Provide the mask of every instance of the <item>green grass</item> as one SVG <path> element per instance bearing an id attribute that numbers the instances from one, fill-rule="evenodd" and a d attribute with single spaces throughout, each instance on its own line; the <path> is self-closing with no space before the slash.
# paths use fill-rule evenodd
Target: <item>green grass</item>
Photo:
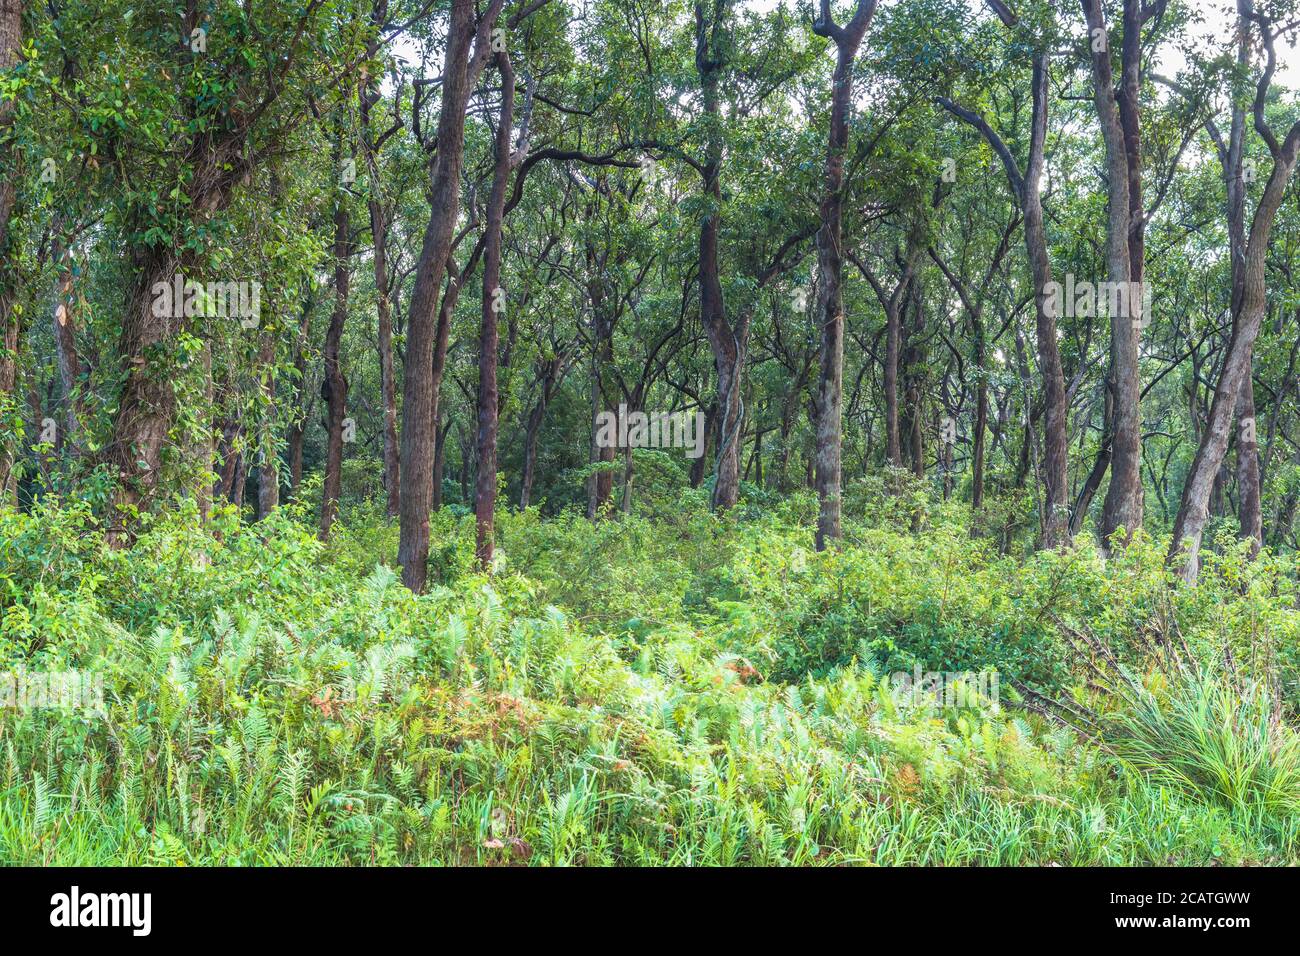
<path id="1" fill-rule="evenodd" d="M 327 548 L 315 542 L 310 520 L 292 509 L 261 527 L 218 514 L 214 536 L 183 513 L 158 521 L 130 552 L 109 553 L 82 512 L 0 513 L 0 664 L 32 670 L 78 667 L 104 676 L 107 718 L 48 710 L 0 711 L 0 862 L 21 864 L 1092 865 L 1300 862 L 1300 825 L 1296 824 L 1294 731 L 1258 723 L 1273 716 L 1267 697 L 1227 697 L 1210 681 L 1114 717 L 1123 746 L 1097 748 L 1061 726 L 1013 706 L 916 711 L 897 708 L 882 675 L 918 663 L 933 670 L 990 667 L 1064 695 L 1081 682 L 1053 620 L 1086 620 L 1137 668 L 1144 661 L 1142 631 L 1173 615 L 1190 644 L 1209 654 L 1269 644 L 1268 666 L 1289 673 L 1297 617 L 1275 568 L 1226 565 L 1192 595 L 1168 590 L 1154 544 L 1106 564 L 1089 551 L 1014 560 L 967 536 L 956 517 L 935 512 L 919 536 L 888 520 L 853 524 L 841 552 L 815 555 L 796 499 L 740 521 L 717 520 L 701 505 L 594 526 L 577 517 L 500 516 L 504 568 L 490 578 L 470 572 L 472 525 L 435 515 L 437 585 L 417 599 L 385 563 L 396 548 L 393 526 L 358 513 Z"/>

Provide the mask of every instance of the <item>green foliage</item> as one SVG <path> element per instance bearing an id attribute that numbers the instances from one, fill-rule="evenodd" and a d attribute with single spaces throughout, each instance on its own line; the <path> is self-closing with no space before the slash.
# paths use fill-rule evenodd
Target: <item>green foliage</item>
<path id="1" fill-rule="evenodd" d="M 1293 633 L 1295 610 L 1212 572 L 1202 584 L 1219 598 L 1171 605 L 1144 549 L 1105 566 L 1087 551 L 1016 563 L 939 516 L 923 534 L 853 522 L 843 549 L 815 555 L 796 499 L 751 521 L 719 520 L 700 500 L 672 514 L 589 523 L 575 515 L 543 520 L 534 510 L 498 518 L 505 564 L 490 578 L 472 571 L 473 520 L 434 515 L 441 584 L 416 598 L 379 559 L 392 553 L 393 527 L 358 510 L 324 547 L 296 505 L 254 526 L 220 510 L 205 531 L 183 512 L 154 521 L 131 551 L 110 552 L 83 510 L 0 511 L 0 663 L 7 672 L 77 668 L 103 677 L 106 716 L 56 709 L 0 710 L 0 860 L 23 863 L 230 864 L 1071 864 L 1297 862 L 1300 846 L 1294 815 L 1295 734 L 1274 725 L 1264 696 L 1232 697 L 1209 681 L 1155 694 L 1151 707 L 1114 715 L 1130 734 L 1118 760 L 1065 728 L 1014 707 L 907 708 L 880 674 L 915 662 L 935 671 L 985 667 L 1059 691 L 1076 678 L 1056 624 L 1085 614 L 1117 634 L 1156 612 L 1176 614 L 1190 640 L 1235 639 L 1247 619 L 1261 633 Z"/>
<path id="2" fill-rule="evenodd" d="M 1275 702 L 1264 683 L 1234 681 L 1209 668 L 1179 670 L 1173 683 L 1153 690 L 1140 687 L 1124 709 L 1117 710 L 1104 726 L 1104 739 L 1123 760 L 1160 783 L 1193 794 L 1209 796 L 1242 816 L 1263 822 L 1294 819 L 1300 811 L 1300 735 L 1280 721 Z"/>

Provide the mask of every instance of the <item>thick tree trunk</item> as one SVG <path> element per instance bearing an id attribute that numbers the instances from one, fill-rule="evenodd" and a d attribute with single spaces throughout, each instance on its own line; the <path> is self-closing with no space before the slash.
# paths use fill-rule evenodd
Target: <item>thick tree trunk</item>
<path id="1" fill-rule="evenodd" d="M 180 265 L 169 251 L 151 247 L 138 250 L 135 257 L 135 281 L 127 299 L 119 348 L 126 374 L 113 427 L 113 439 L 107 451 L 107 459 L 118 482 L 110 515 L 109 544 L 117 548 L 129 543 L 136 511 L 144 506 L 157 487 L 162 463 L 162 453 L 175 411 L 175 393 L 170 379 L 174 372 L 158 347 L 173 336 L 177 322 L 171 314 L 155 315 L 153 288 L 158 283 L 171 285 Z"/>
<path id="2" fill-rule="evenodd" d="M 453 233 L 459 213 L 460 174 L 463 162 L 464 130 L 467 101 L 489 52 L 489 34 L 499 15 L 503 0 L 491 0 L 476 27 L 473 0 L 452 0 L 437 136 L 437 147 L 430 196 L 430 214 L 422 244 L 408 318 L 401 438 L 400 485 L 400 537 L 398 557 L 405 586 L 418 593 L 426 587 L 436 414 L 432 378 L 438 314 L 438 298 L 452 246 Z"/>
<path id="3" fill-rule="evenodd" d="M 1126 538 L 1141 527 L 1143 516 L 1143 487 L 1141 479 L 1141 421 L 1138 334 L 1142 318 L 1142 295 L 1127 295 L 1124 304 L 1111 319 L 1111 361 L 1114 389 L 1114 423 L 1111 446 L 1111 477 L 1104 503 L 1099 531 L 1105 547 L 1109 547 L 1116 532 L 1123 528 Z M 1105 145 L 1108 195 L 1107 277 L 1112 286 L 1129 290 L 1133 272 L 1130 245 L 1131 215 L 1129 147 L 1118 106 L 1108 45 L 1102 41 L 1107 33 L 1100 0 L 1080 0 L 1092 40 L 1094 100 Z M 1135 0 L 1125 0 L 1126 9 L 1134 5 Z"/>

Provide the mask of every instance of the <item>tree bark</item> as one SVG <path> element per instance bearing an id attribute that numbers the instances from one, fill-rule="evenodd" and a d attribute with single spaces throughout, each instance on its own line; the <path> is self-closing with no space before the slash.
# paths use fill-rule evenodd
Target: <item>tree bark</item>
<path id="1" fill-rule="evenodd" d="M 701 319 L 714 359 L 717 375 L 717 406 L 720 411 L 719 438 L 712 506 L 722 512 L 736 505 L 739 495 L 739 447 L 743 421 L 741 390 L 748 326 L 748 313 L 742 314 L 734 329 L 727 321 L 724 295 L 720 277 L 719 240 L 723 201 L 721 186 L 723 143 L 719 83 L 727 62 L 719 37 L 728 8 L 727 0 L 716 0 L 712 24 L 707 24 L 702 1 L 695 4 L 696 30 L 695 65 L 701 84 L 705 121 L 705 158 L 700 168 L 705 209 L 699 233 L 699 273 Z"/>
<path id="2" fill-rule="evenodd" d="M 1141 474 L 1141 419 L 1138 332 L 1142 317 L 1141 295 L 1127 297 L 1127 306 L 1111 317 L 1111 361 L 1114 389 L 1114 421 L 1111 445 L 1111 478 L 1103 505 L 1103 512 L 1099 530 L 1104 546 L 1109 547 L 1116 532 L 1123 528 L 1125 539 L 1142 526 L 1144 501 Z M 1109 282 L 1127 290 L 1134 274 L 1130 238 L 1133 211 L 1142 216 L 1142 210 L 1131 208 L 1131 176 L 1141 173 L 1130 168 L 1129 145 L 1116 96 L 1104 16 L 1099 0 L 1080 0 L 1092 40 L 1093 92 L 1105 147 L 1108 190 L 1108 216 L 1107 273 Z M 1126 21 L 1137 0 L 1125 0 Z M 1136 76 L 1126 78 L 1126 82 L 1136 83 Z"/>
<path id="3" fill-rule="evenodd" d="M 1256 416 L 1253 381 L 1248 360 L 1239 393 L 1236 411 L 1238 424 L 1237 447 L 1237 478 L 1239 502 L 1238 512 L 1241 532 L 1241 536 L 1251 542 L 1250 553 L 1252 558 L 1257 556 L 1262 546 L 1263 536 L 1261 502 L 1261 484 L 1259 450 L 1256 432 Z"/>
<path id="4" fill-rule="evenodd" d="M 260 341 L 258 362 L 263 403 L 263 411 L 259 442 L 258 490 L 257 515 L 258 521 L 267 517 L 279 506 L 279 460 L 275 434 L 275 424 L 279 416 L 276 398 L 275 351 L 275 334 L 270 330 L 263 330 Z"/>
<path id="5" fill-rule="evenodd" d="M 536 472 L 537 448 L 541 427 L 554 390 L 566 363 L 562 356 L 551 356 L 539 360 L 540 372 L 538 383 L 539 394 L 529 413 L 525 425 L 524 469 L 521 482 L 520 505 L 521 510 L 530 507 Z"/>
<path id="6" fill-rule="evenodd" d="M 386 492 L 386 512 L 389 517 L 397 517 L 399 513 L 400 487 L 400 454 L 398 440 L 396 390 L 391 293 L 389 286 L 388 263 L 389 216 L 384 204 L 377 153 L 378 146 L 371 134 L 372 106 L 381 99 L 378 80 L 373 78 L 361 93 L 360 115 L 364 132 L 363 141 L 369 179 L 369 196 L 368 207 L 373 245 L 373 264 L 377 301 L 378 325 L 378 347 L 384 422 L 383 441 L 384 485 Z M 388 0 L 376 0 L 372 18 L 376 31 L 376 39 L 369 44 L 369 58 L 374 59 L 378 50 L 378 35 L 387 19 Z"/>
<path id="7" fill-rule="evenodd" d="M 514 119 L 515 76 L 508 51 L 499 51 L 496 60 L 501 77 L 502 89 L 495 145 L 495 167 L 485 220 L 481 324 L 478 358 L 479 376 L 477 399 L 477 453 L 478 465 L 475 494 L 476 533 L 476 559 L 480 569 L 491 569 L 494 549 L 494 517 L 497 488 L 497 445 L 499 421 L 499 399 L 497 377 L 499 342 L 498 314 L 505 308 L 505 291 L 501 284 L 502 230 L 506 193 L 514 167 L 511 143 Z"/>
<path id="8" fill-rule="evenodd" d="M 852 20 L 844 28 L 835 24 L 831 18 L 830 0 L 821 0 L 819 15 L 813 26 L 815 34 L 832 39 L 838 53 L 833 79 L 829 138 L 820 211 L 821 226 L 816 239 L 821 287 L 817 311 L 821 328 L 819 373 L 815 399 L 817 404 L 816 473 L 819 511 L 815 542 L 817 550 L 824 550 L 831 540 L 841 538 L 843 342 L 844 319 L 843 290 L 842 215 L 844 196 L 844 162 L 848 141 L 848 117 L 852 104 L 852 77 L 854 60 L 877 6 L 876 0 L 858 0 Z"/>
<path id="9" fill-rule="evenodd" d="M 587 517 L 589 521 L 596 521 L 612 501 L 613 487 L 613 471 L 608 466 L 614 462 L 616 450 L 612 445 L 603 447 L 598 443 L 599 417 L 604 409 L 604 370 L 613 363 L 613 316 L 608 312 L 603 277 L 593 273 L 587 284 L 592 310 L 592 351 L 591 396 L 592 432 L 590 462 L 600 465 L 600 470 L 589 476 L 587 484 L 588 496 Z M 587 259 L 590 270 L 597 261 L 594 252 L 589 246 Z"/>
<path id="10" fill-rule="evenodd" d="M 85 405 L 81 393 L 83 368 L 76 341 L 74 266 L 72 249 L 59 240 L 54 251 L 54 257 L 59 264 L 55 287 L 55 308 L 53 314 L 53 326 L 56 356 L 64 402 L 64 435 L 62 445 L 75 459 L 84 452 Z"/>
<path id="11" fill-rule="evenodd" d="M 334 305 L 323 351 L 324 371 L 322 394 L 326 407 L 326 424 L 327 440 L 319 531 L 319 540 L 328 541 L 332 525 L 336 517 L 341 490 L 342 468 L 348 381 L 342 370 L 340 348 L 349 305 L 352 245 L 350 217 L 346 197 L 340 190 L 334 216 Z"/>
<path id="12" fill-rule="evenodd" d="M 423 239 L 408 317 L 401 437 L 399 561 L 405 586 L 418 593 L 423 591 L 427 580 L 429 530 L 436 417 L 432 381 L 439 293 L 445 273 L 459 211 L 460 174 L 463 162 L 464 128 L 467 102 L 490 51 L 489 34 L 501 10 L 503 0 L 491 0 L 476 26 L 473 0 L 452 0 L 430 201 L 430 215 Z"/>
<path id="13" fill-rule="evenodd" d="M 1194 584 L 1199 574 L 1199 547 L 1209 515 L 1210 498 L 1227 450 L 1232 420 L 1243 384 L 1251 373 L 1251 356 L 1267 307 L 1265 280 L 1267 254 L 1270 232 L 1296 166 L 1300 142 L 1300 120 L 1292 126 L 1284 141 L 1280 142 L 1265 119 L 1265 103 L 1276 65 L 1272 20 L 1255 12 L 1251 0 L 1238 0 L 1239 15 L 1257 25 L 1266 55 L 1265 69 L 1257 84 L 1254 105 L 1254 123 L 1257 134 L 1265 141 L 1273 160 L 1272 169 L 1254 213 L 1242 263 L 1240 305 L 1236 312 L 1227 350 L 1206 424 L 1184 488 L 1168 558 L 1186 582 Z"/>

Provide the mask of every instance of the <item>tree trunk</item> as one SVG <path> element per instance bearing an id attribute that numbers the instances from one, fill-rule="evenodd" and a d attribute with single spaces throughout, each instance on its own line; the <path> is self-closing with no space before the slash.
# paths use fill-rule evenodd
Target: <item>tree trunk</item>
<path id="1" fill-rule="evenodd" d="M 817 550 L 825 550 L 830 540 L 841 538 L 843 342 L 844 327 L 842 229 L 845 154 L 848 142 L 848 115 L 852 105 L 854 60 L 876 8 L 876 0 L 858 0 L 854 16 L 848 25 L 841 28 L 832 21 L 829 0 L 821 0 L 820 13 L 813 27 L 816 34 L 832 39 L 837 51 L 831 99 L 830 127 L 820 211 L 820 226 L 816 241 L 821 292 L 817 309 L 821 326 L 819 374 L 817 385 L 816 482 L 820 505 L 815 542 Z"/>
<path id="2" fill-rule="evenodd" d="M 383 440 L 384 486 L 387 495 L 386 512 L 389 517 L 397 517 L 399 513 L 400 485 L 400 455 L 398 441 L 396 392 L 392 313 L 387 254 L 390 222 L 384 205 L 376 145 L 371 136 L 371 109 L 381 98 L 377 77 L 372 79 L 361 91 L 360 116 L 366 134 L 363 138 L 369 179 L 369 215 L 373 244 L 373 266 L 377 299 L 378 327 L 378 346 L 384 423 Z M 374 60 L 378 51 L 378 36 L 383 30 L 387 18 L 388 0 L 376 0 L 372 15 L 377 37 L 368 44 L 369 57 Z"/>
<path id="3" fill-rule="evenodd" d="M 436 422 L 436 441 L 433 471 L 433 488 L 432 511 L 439 511 L 443 505 L 443 486 L 445 467 L 446 440 L 452 426 L 450 421 L 444 425 L 437 424 L 441 421 L 440 417 Z"/>
<path id="4" fill-rule="evenodd" d="M 55 305 L 53 322 L 56 356 L 65 405 L 63 447 L 69 449 L 72 457 L 80 457 L 84 450 L 83 430 L 86 416 L 81 390 L 81 378 L 83 370 L 76 342 L 74 270 L 72 249 L 59 241 L 53 256 L 60 265 L 55 285 Z"/>
<path id="5" fill-rule="evenodd" d="M 153 289 L 158 283 L 172 285 L 179 264 L 171 252 L 153 246 L 137 249 L 134 260 L 135 281 L 127 298 L 118 350 L 126 372 L 107 456 L 117 485 L 110 514 L 110 525 L 107 536 L 110 546 L 121 547 L 129 543 L 136 512 L 143 507 L 158 485 L 162 454 L 175 410 L 175 395 L 171 380 L 174 371 L 164 357 L 161 345 L 172 337 L 176 323 L 171 314 L 155 315 Z"/>
<path id="6" fill-rule="evenodd" d="M 1031 134 L 1028 160 L 1023 174 L 1006 145 L 981 116 L 943 99 L 938 100 L 946 109 L 978 129 L 1000 157 L 1013 194 L 1024 217 L 1024 240 L 1035 292 L 1036 345 L 1044 399 L 1044 452 L 1042 466 L 1044 501 L 1040 544 L 1051 549 L 1068 543 L 1070 536 L 1068 502 L 1068 409 L 1057 335 L 1056 313 L 1049 303 L 1049 288 L 1053 281 L 1041 202 L 1041 185 L 1048 120 L 1049 55 L 1040 49 L 1033 56 Z"/>
<path id="7" fill-rule="evenodd" d="M 1239 518 L 1242 537 L 1252 542 L 1250 552 L 1252 558 L 1257 556 L 1262 546 L 1263 538 L 1261 502 L 1261 481 L 1259 452 L 1256 431 L 1256 422 L 1253 381 L 1248 360 L 1239 394 L 1236 414 L 1239 426 L 1237 441 L 1237 474 L 1239 505 Z"/>
<path id="8" fill-rule="evenodd" d="M 511 137 L 513 132 L 515 79 L 508 52 L 502 51 L 496 57 L 501 76 L 502 90 L 495 146 L 495 169 L 487 207 L 484 239 L 481 326 L 478 356 L 479 376 L 477 399 L 477 452 L 478 466 L 475 494 L 476 533 L 476 559 L 480 569 L 491 569 L 494 549 L 494 516 L 497 488 L 497 453 L 499 401 L 497 374 L 499 343 L 498 314 L 505 309 L 505 293 L 501 283 L 502 229 L 507 188 L 511 177 Z"/>
<path id="9" fill-rule="evenodd" d="M 591 394 L 592 436 L 590 461 L 601 466 L 600 470 L 588 478 L 587 486 L 588 494 L 587 519 L 596 521 L 612 500 L 613 488 L 613 471 L 607 466 L 615 460 L 616 449 L 611 445 L 602 448 L 598 441 L 600 416 L 604 408 L 604 369 L 613 363 L 613 319 L 607 312 L 603 277 L 595 275 L 588 280 L 588 293 L 592 308 L 593 351 L 592 355 Z M 588 258 L 589 269 L 594 261 L 594 254 L 589 249 Z"/>
<path id="10" fill-rule="evenodd" d="M 1114 387 L 1114 422 L 1111 445 L 1111 474 L 1099 530 L 1105 548 L 1110 546 L 1117 531 L 1124 529 L 1124 540 L 1143 525 L 1143 487 L 1141 479 L 1141 422 L 1138 332 L 1142 317 L 1141 295 L 1128 295 L 1125 308 L 1119 308 L 1111 318 L 1111 363 Z M 1080 0 L 1092 40 L 1094 100 L 1105 145 L 1108 193 L 1107 279 L 1115 287 L 1129 290 L 1133 272 L 1130 245 L 1131 214 L 1130 179 L 1131 172 L 1128 144 L 1117 101 L 1103 11 L 1098 0 Z M 1136 0 L 1125 0 L 1126 12 Z"/>
<path id="11" fill-rule="evenodd" d="M 1211 495 L 1226 454 L 1233 416 L 1238 404 L 1238 396 L 1250 376 L 1253 347 L 1266 311 L 1266 259 L 1271 229 L 1295 169 L 1300 143 L 1300 121 L 1294 124 L 1281 144 L 1267 123 L 1264 107 L 1276 64 L 1273 32 L 1267 19 L 1257 22 L 1266 55 L 1265 69 L 1257 85 L 1254 106 L 1254 127 L 1268 147 L 1274 164 L 1254 214 L 1241 265 L 1239 306 L 1234 309 L 1232 330 L 1211 407 L 1191 469 L 1185 482 L 1168 558 L 1170 565 L 1181 565 L 1180 574 L 1187 583 L 1195 583 L 1199 573 L 1199 547 L 1208 518 Z M 1226 163 L 1225 179 L 1229 187 L 1229 220 L 1231 232 L 1234 199 L 1241 196 L 1239 149 L 1233 148 Z M 1237 0 L 1243 21 L 1254 15 L 1252 0 Z M 1238 282 L 1234 273 L 1234 301 Z M 1239 46 L 1239 63 L 1245 54 Z M 1252 419 L 1250 439 L 1255 438 Z"/>
<path id="12" fill-rule="evenodd" d="M 16 255 L 11 247 L 14 241 L 9 228 L 10 219 L 14 211 L 19 157 L 10 140 L 9 133 L 14 121 L 14 99 L 0 100 L 0 432 L 5 433 L 0 439 L 0 504 L 7 498 L 17 451 L 11 444 L 11 433 L 4 423 L 4 418 L 18 411 L 9 407 L 13 403 L 17 381 L 19 330 L 20 317 L 14 307 L 17 291 Z M 17 66 L 22 44 L 22 21 L 23 5 L 21 0 L 0 0 L 0 74 L 6 74 Z"/>
<path id="13" fill-rule="evenodd" d="M 717 406 L 720 411 L 719 440 L 712 504 L 716 510 L 725 511 L 737 503 L 739 495 L 739 451 L 743 409 L 741 391 L 748 322 L 743 316 L 734 330 L 727 321 L 723 288 L 720 280 L 719 239 L 722 211 L 721 169 L 723 158 L 723 135 L 718 83 L 726 64 L 722 45 L 718 42 L 726 13 L 726 3 L 714 3 L 716 17 L 711 25 L 705 22 L 703 3 L 695 4 L 696 26 L 696 69 L 700 80 L 705 118 L 705 157 L 702 168 L 704 211 L 699 237 L 699 273 L 701 318 L 714 358 L 717 375 Z"/>
<path id="14" fill-rule="evenodd" d="M 326 422 L 327 442 L 319 530 L 319 540 L 327 541 L 336 516 L 341 490 L 342 467 L 348 381 L 342 371 L 340 349 L 349 303 L 350 281 L 350 258 L 352 251 L 351 228 L 346 196 L 340 190 L 334 217 L 334 272 L 335 300 L 323 350 L 324 370 L 322 397 L 326 405 Z"/>
<path id="15" fill-rule="evenodd" d="M 541 427 L 553 392 L 560 376 L 563 359 L 559 355 L 540 360 L 541 372 L 539 379 L 539 396 L 530 411 L 525 424 L 524 470 L 521 482 L 520 505 L 521 510 L 530 507 L 536 472 L 537 448 Z"/>
<path id="16" fill-rule="evenodd" d="M 898 389 L 898 383 L 901 348 L 901 318 L 897 304 L 886 304 L 886 354 L 883 378 L 886 412 L 886 461 L 892 468 L 903 468 Z"/>
<path id="17" fill-rule="evenodd" d="M 418 593 L 424 590 L 427 578 L 429 531 L 436 415 L 432 379 L 438 311 L 438 295 L 445 273 L 459 211 L 460 174 L 463 162 L 464 130 L 467 101 L 489 52 L 489 34 L 499 14 L 503 0 L 491 0 L 476 27 L 473 0 L 452 0 L 430 200 L 430 214 L 420 253 L 408 318 L 401 438 L 400 485 L 400 536 L 398 557 L 405 586 Z"/>
<path id="18" fill-rule="evenodd" d="M 275 334 L 269 330 L 264 330 L 261 335 L 258 360 L 264 406 L 259 438 L 259 456 L 257 518 L 261 520 L 269 516 L 279 505 L 279 462 L 275 436 L 275 424 L 278 418 L 278 410 L 276 398 L 275 353 Z"/>

